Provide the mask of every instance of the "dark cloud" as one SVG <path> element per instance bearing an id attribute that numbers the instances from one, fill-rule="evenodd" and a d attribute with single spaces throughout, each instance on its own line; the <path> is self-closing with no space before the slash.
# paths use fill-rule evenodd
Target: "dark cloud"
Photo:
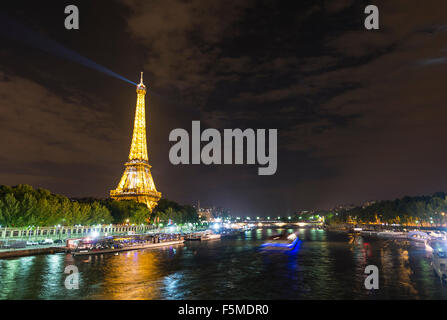
<path id="1" fill-rule="evenodd" d="M 229 207 L 238 215 L 278 215 L 300 208 L 325 207 L 373 199 L 387 199 L 408 194 L 428 193 L 447 189 L 447 175 L 443 169 L 445 156 L 443 119 L 447 116 L 445 84 L 447 49 L 447 2 L 427 0 L 423 4 L 401 0 L 375 2 L 380 11 L 380 31 L 366 31 L 363 26 L 365 1 L 297 1 L 293 3 L 266 1 L 151 1 L 123 0 L 114 2 L 79 2 L 83 19 L 79 33 L 70 33 L 61 28 L 59 20 L 52 20 L 58 9 L 47 13 L 35 4 L 36 15 L 16 8 L 10 11 L 25 22 L 97 62 L 134 80 L 143 66 L 150 90 L 147 98 L 150 158 L 157 187 L 164 195 L 177 201 Z M 2 71 L 0 78 L 0 133 L 2 144 L 0 179 L 7 184 L 28 183 L 50 187 L 53 191 L 75 196 L 87 195 L 105 196 L 118 182 L 129 147 L 135 100 L 135 89 L 115 80 L 71 64 L 62 63 L 47 55 L 6 42 L 0 51 Z M 202 120 L 202 128 L 279 128 L 278 172 L 270 177 L 257 177 L 255 166 L 172 166 L 168 160 L 170 130 L 180 127 L 190 130 L 191 120 Z"/>
<path id="2" fill-rule="evenodd" d="M 235 72 L 244 66 L 243 58 L 223 57 L 219 43 L 225 38 L 231 37 L 237 31 L 232 29 L 233 23 L 241 18 L 243 9 L 251 5 L 251 1 L 242 2 L 238 1 L 207 1 L 203 0 L 183 1 L 168 0 L 152 1 L 124 0 L 123 2 L 132 10 L 128 18 L 128 29 L 135 38 L 147 47 L 147 58 L 144 66 L 156 81 L 156 87 L 172 87 L 180 92 L 184 98 L 189 98 L 192 102 L 201 103 L 215 87 L 216 83 L 225 76 L 218 76 L 218 70 L 225 70 L 225 72 Z"/>
<path id="3" fill-rule="evenodd" d="M 112 115 L 104 111 L 97 111 L 93 105 L 86 106 L 80 102 L 84 99 L 80 95 L 75 99 L 63 99 L 57 96 L 41 85 L 31 80 L 15 76 L 7 76 L 0 74 L 0 93 L 1 99 L 0 118 L 2 149 L 0 179 L 4 184 L 31 183 L 39 186 L 58 185 L 57 189 L 69 191 L 74 185 L 78 187 L 89 184 L 86 180 L 92 179 L 96 180 L 107 172 L 114 152 L 114 145 L 122 141 L 118 135 L 113 129 Z M 78 194 L 85 194 L 81 187 Z M 94 176 L 88 176 L 93 172 Z M 54 181 L 59 181 L 59 185 Z"/>

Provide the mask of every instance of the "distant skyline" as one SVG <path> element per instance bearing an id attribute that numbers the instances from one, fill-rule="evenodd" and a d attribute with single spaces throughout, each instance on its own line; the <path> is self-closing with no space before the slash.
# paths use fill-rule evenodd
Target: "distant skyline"
<path id="1" fill-rule="evenodd" d="M 3 5 L 2 13 L 128 79 L 137 83 L 142 70 L 147 87 L 146 112 L 149 159 L 155 184 L 164 197 L 180 203 L 229 208 L 234 215 L 247 216 L 288 215 L 299 209 L 330 208 L 338 205 L 447 191 L 447 180 L 445 139 L 447 59 L 447 2 L 440 0 L 426 0 L 423 4 L 402 0 L 373 2 L 380 9 L 380 30 L 369 31 L 364 28 L 364 9 L 368 1 L 341 0 L 281 2 L 261 1 L 177 1 L 99 0 L 95 1 L 46 2 L 10 2 Z M 136 100 L 135 86 L 1 35 L 0 52 L 0 185 L 28 184 L 72 197 L 105 197 L 116 187 L 130 148 Z M 192 120 L 200 120 L 203 128 L 278 129 L 278 164 L 275 176 L 258 176 L 257 165 L 175 166 L 169 162 L 169 132 L 177 127 L 190 131 Z M 67 4 L 78 5 L 80 13 L 80 30 L 66 30 L 64 9 Z"/>

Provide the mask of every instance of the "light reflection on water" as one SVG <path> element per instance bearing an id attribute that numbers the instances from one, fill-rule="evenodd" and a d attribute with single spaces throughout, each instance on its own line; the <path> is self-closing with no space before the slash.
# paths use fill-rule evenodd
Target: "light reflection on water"
<path id="1" fill-rule="evenodd" d="M 443 299 L 447 298 L 447 286 L 443 286 L 434 274 L 423 248 L 414 247 L 407 242 L 374 239 L 313 229 L 299 229 L 299 237 L 302 241 L 296 249 L 288 253 L 262 251 L 259 247 L 267 237 L 282 231 L 293 232 L 289 230 L 258 229 L 217 241 L 191 242 L 178 246 L 148 250 L 123 252 L 117 255 L 110 254 L 75 258 L 66 254 L 45 255 L 6 260 L 0 260 L 0 299 L 370 299 Z M 379 290 L 369 291 L 364 288 L 365 267 L 371 264 L 377 265 L 380 273 Z M 68 290 L 64 288 L 65 267 L 74 264 L 79 268 L 79 290 Z"/>

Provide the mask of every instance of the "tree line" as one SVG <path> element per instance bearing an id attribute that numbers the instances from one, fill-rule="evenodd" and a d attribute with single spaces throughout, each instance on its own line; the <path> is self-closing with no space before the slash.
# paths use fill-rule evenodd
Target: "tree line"
<path id="1" fill-rule="evenodd" d="M 447 224 L 447 194 L 443 192 L 439 192 L 426 196 L 406 196 L 400 199 L 379 201 L 368 206 L 359 206 L 351 209 L 336 211 L 332 210 L 324 215 L 328 222 L 341 223 L 351 222 L 352 223 L 380 223 L 427 226 L 441 226 Z"/>
<path id="2" fill-rule="evenodd" d="M 157 207 L 151 212 L 146 205 L 130 200 L 117 201 L 112 199 L 98 199 L 90 198 L 70 199 L 62 195 L 54 194 L 43 188 L 34 188 L 30 185 L 22 184 L 15 186 L 0 185 L 0 226 L 15 227 L 40 226 L 52 226 L 59 225 L 70 226 L 74 225 L 119 224 L 127 223 L 137 224 L 161 223 L 166 224 L 170 222 L 178 224 L 193 223 L 199 222 L 197 211 L 191 206 L 184 206 L 166 199 L 161 199 Z"/>

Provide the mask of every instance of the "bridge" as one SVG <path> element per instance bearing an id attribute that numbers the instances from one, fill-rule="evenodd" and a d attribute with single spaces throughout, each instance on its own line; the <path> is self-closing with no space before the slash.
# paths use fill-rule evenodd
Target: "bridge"
<path id="1" fill-rule="evenodd" d="M 321 226 L 324 224 L 323 223 L 319 221 L 301 222 L 286 222 L 282 221 L 266 220 L 245 220 L 241 221 L 237 221 L 233 223 L 243 226 L 248 225 L 252 225 L 256 227 L 314 227 Z"/>

